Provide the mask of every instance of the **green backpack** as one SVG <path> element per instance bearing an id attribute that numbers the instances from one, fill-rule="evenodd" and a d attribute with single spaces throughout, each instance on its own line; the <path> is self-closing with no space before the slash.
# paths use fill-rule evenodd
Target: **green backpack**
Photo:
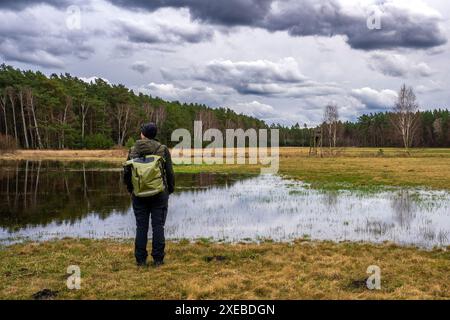
<path id="1" fill-rule="evenodd" d="M 164 160 L 161 156 L 153 155 L 147 155 L 147 156 L 129 160 L 123 164 L 126 166 L 131 166 L 132 176 L 133 194 L 137 197 L 149 197 L 160 193 L 165 190 L 165 180 L 163 166 Z"/>

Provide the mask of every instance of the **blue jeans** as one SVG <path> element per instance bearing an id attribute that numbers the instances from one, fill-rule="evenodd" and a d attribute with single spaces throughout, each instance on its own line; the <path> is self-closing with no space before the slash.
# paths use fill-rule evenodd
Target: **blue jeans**
<path id="1" fill-rule="evenodd" d="M 148 239 L 149 221 L 151 216 L 152 233 L 153 237 L 152 242 L 152 256 L 154 261 L 163 261 L 164 257 L 165 243 L 164 227 L 167 215 L 169 194 L 164 192 L 154 196 L 142 198 L 132 196 L 132 200 L 133 208 L 136 219 L 136 226 L 135 253 L 136 261 L 139 263 L 145 262 L 148 256 L 147 247 Z"/>

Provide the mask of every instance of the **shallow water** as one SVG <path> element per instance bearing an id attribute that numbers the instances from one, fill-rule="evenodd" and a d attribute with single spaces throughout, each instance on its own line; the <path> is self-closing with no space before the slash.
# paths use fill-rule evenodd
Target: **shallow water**
<path id="1" fill-rule="evenodd" d="M 311 239 L 341 241 L 346 240 L 375 242 L 390 241 L 405 245 L 414 245 L 426 248 L 450 245 L 450 198 L 448 192 L 410 189 L 389 189 L 374 193 L 347 191 L 332 192 L 315 190 L 300 182 L 272 175 L 258 176 L 248 176 L 205 174 L 177 174 L 177 191 L 170 199 L 165 235 L 169 239 L 187 239 L 208 238 L 226 241 L 256 241 L 266 239 L 285 241 L 306 237 Z M 0 183 L 0 242 L 9 243 L 30 239 L 40 241 L 54 238 L 73 237 L 100 238 L 134 238 L 134 221 L 130 200 L 122 183 L 120 170 L 105 167 L 101 169 L 84 164 L 65 165 L 49 162 L 1 164 Z"/>

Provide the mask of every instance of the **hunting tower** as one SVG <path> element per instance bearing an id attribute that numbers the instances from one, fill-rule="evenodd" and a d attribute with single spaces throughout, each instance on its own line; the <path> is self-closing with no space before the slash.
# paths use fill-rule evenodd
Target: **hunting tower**
<path id="1" fill-rule="evenodd" d="M 310 146 L 309 155 L 318 155 L 320 151 L 320 156 L 322 157 L 323 136 L 322 132 L 322 128 L 321 126 L 310 130 L 312 131 L 311 132 L 310 137 Z"/>

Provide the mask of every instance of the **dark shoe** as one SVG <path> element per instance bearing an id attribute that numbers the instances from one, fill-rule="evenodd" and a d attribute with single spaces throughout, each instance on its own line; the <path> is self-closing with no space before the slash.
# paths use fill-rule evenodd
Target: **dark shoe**
<path id="1" fill-rule="evenodd" d="M 153 267 L 157 268 L 163 265 L 164 263 L 165 262 L 161 260 L 158 260 L 154 261 L 152 265 L 153 265 Z"/>
<path id="2" fill-rule="evenodd" d="M 136 264 L 138 267 L 142 267 L 143 268 L 148 267 L 148 263 L 145 261 L 138 262 L 140 261 L 136 262 Z"/>

